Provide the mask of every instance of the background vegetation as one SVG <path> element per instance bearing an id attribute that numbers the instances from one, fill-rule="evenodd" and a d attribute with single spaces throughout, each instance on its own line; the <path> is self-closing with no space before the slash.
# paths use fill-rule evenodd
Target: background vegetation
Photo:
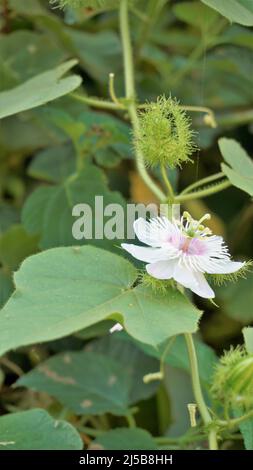
<path id="1" fill-rule="evenodd" d="M 1 119 L 0 129 L 0 304 L 4 306 L 14 289 L 13 274 L 25 258 L 48 248 L 73 245 L 71 206 L 79 201 L 93 204 L 94 194 L 103 194 L 107 202 L 150 202 L 156 200 L 137 174 L 133 160 L 133 148 L 128 118 L 114 110 L 89 106 L 87 96 L 109 100 L 109 74 L 113 72 L 116 96 L 124 96 L 122 49 L 118 28 L 118 11 L 101 7 L 99 14 L 91 7 L 56 9 L 45 0 L 1 0 L 0 91 L 7 91 L 35 76 L 36 99 L 44 105 Z M 206 440 L 190 426 L 187 404 L 193 402 L 186 351 L 182 338 L 178 337 L 169 354 L 162 359 L 166 379 L 143 384 L 143 375 L 159 370 L 159 359 L 164 352 L 132 339 L 126 333 L 109 335 L 110 321 L 104 321 L 65 338 L 21 348 L 4 355 L 0 360 L 0 441 L 7 441 L 5 448 L 49 448 L 81 448 L 81 446 L 110 448 L 206 448 Z M 246 20 L 232 23 L 206 2 L 192 1 L 140 0 L 131 6 L 131 33 L 133 45 L 137 93 L 140 102 L 155 100 L 160 95 L 176 97 L 184 106 L 209 107 L 214 112 L 217 127 L 210 126 L 206 113 L 190 112 L 199 149 L 193 154 L 193 162 L 184 166 L 183 171 L 173 170 L 173 185 L 180 190 L 199 179 L 220 171 L 222 159 L 216 140 L 222 136 L 237 139 L 252 156 L 253 89 L 252 84 L 253 60 L 252 9 L 250 5 Z M 207 389 L 212 379 L 212 368 L 223 350 L 242 343 L 242 327 L 253 322 L 253 276 L 250 272 L 247 278 L 217 289 L 216 306 L 199 298 L 194 299 L 198 308 L 205 311 L 200 323 L 200 331 L 196 340 L 202 385 Z M 210 226 L 214 232 L 225 237 L 234 258 L 252 259 L 253 207 L 249 194 L 231 186 L 225 192 L 197 200 L 186 201 L 183 206 L 197 219 L 207 212 L 212 214 Z M 71 59 L 78 59 L 73 71 L 83 79 L 79 93 L 83 98 L 83 102 L 75 97 L 78 78 L 71 75 L 63 85 L 72 93 L 52 101 L 43 97 L 46 86 L 52 91 L 51 78 L 39 75 Z M 225 448 L 244 448 L 242 435 L 224 435 L 221 444 Z M 102 241 L 97 245 L 119 254 L 114 242 Z M 245 446 L 252 449 L 253 422 L 249 422 L 247 432 L 250 437 Z M 84 399 L 80 409 L 80 398 L 92 391 L 94 400 Z M 53 433 L 52 419 L 64 419 Z M 108 384 L 118 380 L 115 391 L 108 393 Z M 73 182 L 71 176 L 77 168 L 79 178 Z M 159 183 L 160 175 L 153 169 L 153 175 Z M 15 336 L 20 326 L 8 333 Z M 7 94 L 8 107 L 13 106 Z M 6 342 L 12 344 L 12 339 L 6 336 Z M 43 379 L 38 368 L 44 368 Z M 55 375 L 50 377 L 52 364 Z M 18 387 L 13 387 L 19 377 Z M 7 438 L 13 428 L 12 438 Z"/>

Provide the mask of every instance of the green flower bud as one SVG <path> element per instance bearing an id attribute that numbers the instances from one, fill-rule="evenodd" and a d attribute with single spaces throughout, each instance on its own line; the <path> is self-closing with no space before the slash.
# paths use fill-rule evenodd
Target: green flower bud
<path id="1" fill-rule="evenodd" d="M 159 97 L 156 103 L 151 103 L 145 112 L 140 113 L 140 128 L 139 133 L 136 137 L 135 142 L 137 149 L 142 152 L 145 162 L 148 166 L 154 166 L 159 164 L 166 165 L 172 168 L 179 166 L 184 162 L 189 161 L 192 153 L 197 149 L 193 142 L 193 137 L 194 133 L 190 128 L 190 120 L 185 111 L 181 109 L 177 101 L 171 98 Z"/>
<path id="2" fill-rule="evenodd" d="M 233 406 L 240 405 L 249 406 L 253 401 L 253 354 L 248 354 L 244 348 L 238 347 L 227 352 L 220 360 L 220 362 L 216 369 L 213 380 L 212 393 L 220 400 Z"/>

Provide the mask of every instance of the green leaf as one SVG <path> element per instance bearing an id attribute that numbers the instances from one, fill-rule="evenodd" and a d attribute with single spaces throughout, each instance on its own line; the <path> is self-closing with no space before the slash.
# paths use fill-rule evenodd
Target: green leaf
<path id="1" fill-rule="evenodd" d="M 238 23 L 247 26 L 253 26 L 253 4 L 251 0 L 229 0 L 229 4 L 227 0 L 202 0 L 202 2 L 217 11 L 232 22 Z"/>
<path id="2" fill-rule="evenodd" d="M 1 269 L 0 272 L 0 307 L 1 309 L 12 293 L 14 289 L 14 287 L 11 275 L 6 273 Z"/>
<path id="3" fill-rule="evenodd" d="M 120 0 L 50 0 L 51 5 L 57 5 L 62 8 L 69 6 L 73 8 L 77 8 L 79 7 L 96 9 L 103 10 L 101 11 L 112 8 L 117 8 L 119 5 Z M 135 0 L 129 0 L 133 2 Z"/>
<path id="4" fill-rule="evenodd" d="M 47 119 L 49 123 L 54 125 L 70 138 L 77 153 L 83 155 L 87 155 L 94 156 L 97 163 L 105 167 L 112 167 L 119 163 L 122 158 L 132 158 L 132 147 L 131 142 L 130 127 L 119 119 L 103 112 L 84 111 L 77 116 L 72 116 L 61 109 L 51 106 L 47 113 Z"/>
<path id="5" fill-rule="evenodd" d="M 17 223 L 19 219 L 19 215 L 17 209 L 10 205 L 6 203 L 1 203 L 0 206 L 0 235 L 8 229 L 12 224 Z"/>
<path id="6" fill-rule="evenodd" d="M 68 112 L 53 106 L 48 109 L 46 114 L 50 124 L 52 123 L 58 128 L 62 131 L 62 133 L 66 135 L 68 139 L 72 141 L 74 147 L 78 154 L 82 150 L 80 143 L 81 138 L 84 138 L 85 128 L 84 124 L 75 117 L 71 116 Z"/>
<path id="7" fill-rule="evenodd" d="M 15 116 L 8 117 L 2 120 L 1 119 L 0 136 L 0 146 L 4 148 L 7 156 L 14 153 L 26 155 L 31 155 L 35 151 L 48 146 L 57 145 L 60 140 L 53 129 L 45 126 L 44 124 L 31 113 L 26 113 L 25 118 L 22 113 Z M 15 135 L 15 139 L 13 139 L 13 135 Z"/>
<path id="8" fill-rule="evenodd" d="M 39 409 L 28 410 L 2 416 L 0 418 L 0 450 L 81 450 L 83 447 L 82 441 L 75 428 L 65 421 L 55 421 L 45 410 Z"/>
<path id="9" fill-rule="evenodd" d="M 211 28 L 213 23 L 217 20 L 218 14 L 214 11 L 206 6 L 202 4 L 198 1 L 191 2 L 191 3 L 183 1 L 173 6 L 173 11 L 177 18 L 198 28 L 205 32 Z"/>
<path id="10" fill-rule="evenodd" d="M 128 408 L 130 404 L 129 397 L 130 390 L 129 375 L 119 362 L 96 352 L 91 352 L 84 351 L 80 352 L 66 352 L 55 356 L 44 362 L 27 374 L 21 377 L 16 383 L 17 386 L 23 386 L 38 391 L 43 391 L 55 397 L 66 407 L 70 409 L 77 414 L 91 415 L 92 414 L 99 415 L 108 412 L 117 415 L 123 415 L 128 413 Z"/>
<path id="11" fill-rule="evenodd" d="M 159 365 L 158 361 L 145 354 L 132 342 L 128 336 L 119 334 L 108 334 L 105 337 L 98 340 L 93 341 L 87 345 L 86 349 L 89 351 L 93 351 L 102 354 L 115 360 L 125 372 L 128 377 L 129 399 L 129 403 L 133 404 L 141 400 L 150 398 L 156 391 L 159 385 L 158 381 L 151 382 L 148 384 L 143 383 L 143 378 L 147 373 L 157 372 Z"/>
<path id="12" fill-rule="evenodd" d="M 253 196 L 253 162 L 245 151 L 238 142 L 232 139 L 222 138 L 218 140 L 219 144 L 220 150 L 226 162 L 229 166 L 223 163 L 221 164 L 222 170 L 226 175 L 232 184 L 238 188 L 244 191 Z"/>
<path id="13" fill-rule="evenodd" d="M 193 332 L 197 330 L 200 313 L 180 292 L 171 288 L 163 295 L 155 294 L 149 289 L 142 286 L 132 287 L 138 276 L 138 271 L 126 260 L 115 254 L 90 246 L 82 247 L 65 247 L 49 250 L 26 259 L 19 270 L 14 276 L 16 291 L 0 313 L 0 353 L 25 345 L 63 337 L 108 318 L 112 317 L 123 322 L 127 332 L 139 341 L 156 346 L 170 337 L 185 332 Z"/>
<path id="14" fill-rule="evenodd" d="M 251 30 L 248 30 L 244 27 L 237 25 L 232 25 L 232 26 L 224 31 L 222 35 L 220 35 L 217 39 L 217 44 L 232 44 L 241 46 L 247 48 L 253 49 L 253 38 Z"/>
<path id="15" fill-rule="evenodd" d="M 113 153 L 122 158 L 133 158 L 131 139 L 131 133 L 129 125 L 117 118 L 108 114 L 101 112 L 100 113 L 88 111 L 81 113 L 78 119 L 85 125 L 87 130 L 85 135 L 85 139 L 92 139 L 93 146 L 97 143 L 99 149 L 109 149 L 103 159 L 106 167 L 106 156 L 113 158 L 108 153 L 112 154 Z M 96 159 L 102 164 L 102 154 L 96 151 L 95 154 Z"/>
<path id="16" fill-rule="evenodd" d="M 21 2 L 18 0 L 8 0 L 9 2 L 9 8 L 13 9 L 16 13 L 27 15 L 40 15 L 44 13 L 45 13 L 45 11 L 42 7 L 39 1 L 40 0 L 26 0 L 25 2 Z"/>
<path id="17" fill-rule="evenodd" d="M 55 67 L 68 58 L 68 54 L 59 45 L 59 43 L 52 41 L 48 34 L 43 34 L 29 30 L 17 30 L 1 36 L 0 47 L 1 64 L 0 62 L 0 86 L 1 90 L 5 89 L 9 89 L 45 71 Z M 23 8 L 27 8 L 27 2 L 22 2 Z M 33 4 L 35 0 L 30 0 Z"/>
<path id="18" fill-rule="evenodd" d="M 235 283 L 230 283 L 229 285 L 220 287 L 216 291 L 218 299 L 218 303 L 221 302 L 224 312 L 230 317 L 237 320 L 243 324 L 249 324 L 253 319 L 253 310 L 248 306 L 251 306 L 253 302 L 253 291 L 252 287 L 253 277 L 253 273 L 248 273 L 246 279 L 242 278 L 238 279 Z"/>
<path id="19" fill-rule="evenodd" d="M 112 150 L 112 149 L 108 151 L 108 149 L 100 149 L 96 151 L 95 158 L 97 164 L 105 168 L 113 168 L 117 166 L 120 163 L 121 159 L 119 155 Z"/>
<path id="20" fill-rule="evenodd" d="M 76 337 L 81 339 L 84 340 L 97 338 L 103 336 L 108 333 L 109 330 L 114 326 L 115 322 L 112 320 L 105 320 L 98 323 L 84 329 L 76 333 Z"/>
<path id="21" fill-rule="evenodd" d="M 253 353 L 253 327 L 246 327 L 242 329 L 243 334 L 245 343 L 248 353 Z"/>
<path id="22" fill-rule="evenodd" d="M 103 434 L 94 440 L 90 446 L 89 445 L 89 450 L 155 450 L 158 448 L 156 443 L 150 434 L 146 431 L 142 429 L 138 428 L 133 429 L 125 428 L 117 428 Z"/>
<path id="23" fill-rule="evenodd" d="M 0 261 L 3 265 L 8 267 L 10 270 L 14 270 L 18 268 L 20 263 L 28 256 L 37 252 L 38 248 L 38 237 L 33 235 L 29 235 L 21 225 L 12 225 L 0 238 Z"/>
<path id="24" fill-rule="evenodd" d="M 252 419 L 245 422 L 242 422 L 239 427 L 242 434 L 243 435 L 244 443 L 246 450 L 253 450 L 253 421 Z"/>
<path id="25" fill-rule="evenodd" d="M 47 186 L 42 186 L 37 188 L 27 200 L 24 205 L 22 209 L 22 220 L 25 227 L 28 233 L 33 234 L 40 234 L 43 229 L 43 223 L 45 212 L 47 205 L 49 199 L 50 201 L 50 197 L 53 197 L 55 191 L 55 187 Z"/>
<path id="26" fill-rule="evenodd" d="M 163 383 L 164 385 L 164 393 L 166 393 L 168 402 L 167 407 L 169 409 L 170 415 L 167 419 L 167 424 L 165 421 L 163 428 L 163 434 L 171 436 L 180 436 L 186 433 L 190 429 L 189 412 L 186 406 L 190 403 L 194 403 L 195 400 L 192 388 L 191 376 L 182 370 L 168 365 L 165 366 L 165 375 Z M 161 408 L 161 415 L 164 416 L 164 412 Z"/>
<path id="27" fill-rule="evenodd" d="M 81 82 L 81 78 L 75 74 L 65 78 L 61 78 L 78 62 L 75 60 L 71 60 L 51 70 L 40 74 L 30 79 L 24 83 L 10 90 L 0 93 L 0 119 L 20 112 L 40 106 L 71 92 L 80 86 Z"/>
<path id="28" fill-rule="evenodd" d="M 107 83 L 109 73 L 113 70 L 116 75 L 120 68 L 120 58 L 121 48 L 119 38 L 115 32 L 111 31 L 97 31 L 96 34 L 70 28 L 64 28 L 63 30 L 67 37 L 71 42 L 71 49 L 75 51 L 75 54 L 78 58 L 80 62 L 80 66 L 84 68 L 91 77 L 95 78 L 98 82 Z"/>
<path id="29" fill-rule="evenodd" d="M 119 250 L 114 246 L 120 243 L 118 240 L 109 240 L 102 236 L 100 239 L 95 239 L 94 235 L 95 231 L 95 219 L 98 220 L 99 215 L 95 216 L 96 201 L 95 197 L 103 196 L 103 208 L 108 204 L 116 203 L 124 208 L 125 202 L 121 195 L 117 192 L 113 192 L 108 189 L 103 172 L 94 166 L 86 164 L 80 173 L 72 175 L 59 186 L 47 188 L 40 188 L 34 191 L 25 204 L 22 213 L 22 221 L 28 232 L 40 234 L 40 245 L 42 249 L 63 245 L 79 245 L 88 241 L 84 239 L 80 240 L 76 240 L 72 233 L 72 227 L 77 218 L 72 215 L 73 207 L 77 204 L 87 203 L 93 212 L 92 232 L 93 238 L 87 242 L 106 248 Z M 112 218 L 109 216 L 104 216 L 104 224 Z M 124 233 L 122 233 L 122 242 L 124 239 Z"/>
<path id="30" fill-rule="evenodd" d="M 58 183 L 63 181 L 71 174 L 75 171 L 75 157 L 73 148 L 69 145 L 58 145 L 60 146 L 51 147 L 44 150 L 38 152 L 35 156 L 28 168 L 28 173 L 31 177 L 51 183 Z"/>
<path id="31" fill-rule="evenodd" d="M 239 426 L 240 431 L 243 437 L 245 448 L 247 450 L 253 450 L 253 419 L 249 419 L 249 420 L 242 422 Z M 233 414 L 235 418 L 238 418 L 244 414 L 246 412 L 241 408 L 239 407 L 233 410 Z"/>
<path id="32" fill-rule="evenodd" d="M 24 386 L 51 394 L 67 407 L 79 414 L 102 414 L 108 412 L 115 414 L 127 414 L 129 406 L 139 401 L 152 397 L 160 383 L 154 382 L 144 385 L 143 376 L 150 372 L 154 372 L 158 369 L 157 361 L 145 355 L 129 340 L 118 339 L 116 335 L 109 335 L 102 339 L 88 344 L 85 352 L 59 354 L 41 364 L 16 382 L 17 386 Z M 98 370 L 103 371 L 103 374 L 98 374 Z"/>

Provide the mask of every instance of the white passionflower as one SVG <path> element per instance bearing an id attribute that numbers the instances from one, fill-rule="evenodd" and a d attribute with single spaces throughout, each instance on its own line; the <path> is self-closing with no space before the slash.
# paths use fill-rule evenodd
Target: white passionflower
<path id="1" fill-rule="evenodd" d="M 203 220 L 211 218 L 208 213 L 198 221 L 193 219 L 186 211 L 180 221 L 173 220 L 172 222 L 165 217 L 161 217 L 153 218 L 148 222 L 141 218 L 137 219 L 134 223 L 134 230 L 139 240 L 150 247 L 139 246 L 123 243 L 122 247 L 137 259 L 147 263 L 146 268 L 147 272 L 153 277 L 159 279 L 173 279 L 178 283 L 185 287 L 190 289 L 196 294 L 204 298 L 211 298 L 215 297 L 214 292 L 208 283 L 204 275 L 205 273 L 212 274 L 227 274 L 236 272 L 243 267 L 245 263 L 231 261 L 230 255 L 222 237 L 213 235 L 211 231 L 202 225 Z"/>

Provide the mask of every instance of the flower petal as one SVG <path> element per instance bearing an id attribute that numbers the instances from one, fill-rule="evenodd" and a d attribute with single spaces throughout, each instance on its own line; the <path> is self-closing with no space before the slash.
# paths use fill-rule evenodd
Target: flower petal
<path id="1" fill-rule="evenodd" d="M 191 289 L 195 293 L 200 296 L 206 298 L 211 298 L 215 297 L 214 291 L 210 287 L 202 272 L 192 271 L 182 266 L 176 265 L 173 275 L 174 279 L 180 284 L 187 288 Z"/>
<path id="2" fill-rule="evenodd" d="M 138 218 L 134 223 L 133 227 L 136 235 L 140 241 L 150 246 L 155 247 L 160 247 L 163 243 L 167 242 L 171 234 L 174 234 L 175 231 L 179 232 L 178 228 L 173 224 L 165 217 L 158 217 L 150 220 L 149 222 L 142 218 Z"/>
<path id="3" fill-rule="evenodd" d="M 201 297 L 206 298 L 213 298 L 215 297 L 215 293 L 214 292 L 208 283 L 203 273 L 199 272 L 194 272 L 194 276 L 197 282 L 197 285 L 192 290 L 193 292 Z"/>
<path id="4" fill-rule="evenodd" d="M 165 249 L 159 248 L 143 247 L 132 244 L 128 244 L 124 243 L 120 245 L 124 249 L 134 257 L 139 260 L 142 261 L 149 263 L 153 263 L 157 261 L 169 259 L 169 255 Z"/>
<path id="5" fill-rule="evenodd" d="M 196 286 L 196 281 L 194 277 L 193 276 L 193 272 L 185 267 L 183 267 L 177 264 L 175 267 L 173 275 L 174 279 L 180 284 L 187 288 L 190 288 L 192 291 L 192 288 L 195 284 Z"/>
<path id="6" fill-rule="evenodd" d="M 210 274 L 226 274 L 233 273 L 241 269 L 245 264 L 244 262 L 237 262 L 228 260 L 226 261 L 221 261 L 216 263 L 215 267 L 211 267 L 206 269 L 205 272 L 209 273 Z"/>
<path id="7" fill-rule="evenodd" d="M 172 278 L 175 266 L 175 261 L 170 260 L 172 261 L 157 261 L 157 262 L 146 265 L 146 269 L 148 273 L 149 274 L 153 277 L 159 279 L 170 279 Z"/>

